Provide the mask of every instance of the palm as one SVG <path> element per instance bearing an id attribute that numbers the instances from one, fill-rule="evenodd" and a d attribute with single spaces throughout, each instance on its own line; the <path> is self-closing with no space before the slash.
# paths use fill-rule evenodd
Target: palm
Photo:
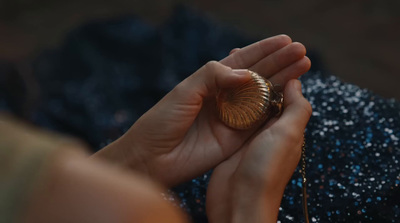
<path id="1" fill-rule="evenodd" d="M 148 148 L 154 148 L 154 152 L 164 154 L 153 160 L 158 165 L 164 166 L 153 173 L 163 182 L 174 182 L 187 180 L 195 176 L 212 168 L 217 164 L 234 153 L 245 141 L 253 131 L 251 130 L 238 132 L 227 127 L 221 123 L 216 115 L 214 103 L 211 99 L 210 101 L 203 105 L 200 111 L 193 121 L 182 119 L 178 122 L 172 123 L 176 126 L 177 131 L 166 130 L 158 128 L 159 133 L 153 133 L 151 144 L 146 146 Z M 182 108 L 176 111 L 178 116 L 182 113 L 190 113 L 197 108 L 187 107 L 185 112 Z M 191 123 L 188 130 L 181 130 L 182 126 L 190 125 L 186 123 Z M 185 170 L 184 175 L 171 175 L 171 173 L 179 173 Z M 178 130 L 184 133 L 182 138 L 177 135 Z M 154 135 L 158 135 L 162 137 L 154 141 Z M 165 175 L 169 179 L 163 179 Z M 174 113 L 174 110 L 169 111 Z"/>
<path id="2" fill-rule="evenodd" d="M 210 102 L 210 106 L 207 105 L 208 109 L 202 109 L 193 126 L 193 130 L 189 130 L 189 134 L 185 137 L 183 141 L 176 149 L 188 160 L 186 169 L 191 167 L 194 162 L 198 161 L 210 163 L 203 170 L 207 170 L 213 167 L 217 163 L 233 154 L 238 148 L 242 146 L 245 141 L 254 130 L 242 131 L 236 131 L 224 125 L 217 117 L 214 104 Z M 188 150 L 186 145 L 188 145 L 194 149 Z"/>

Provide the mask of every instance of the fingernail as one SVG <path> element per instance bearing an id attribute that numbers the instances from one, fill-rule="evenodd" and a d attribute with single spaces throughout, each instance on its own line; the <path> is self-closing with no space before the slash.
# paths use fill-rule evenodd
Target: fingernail
<path id="1" fill-rule="evenodd" d="M 250 73 L 248 69 L 234 69 L 232 70 L 235 74 L 240 75 L 249 75 Z"/>

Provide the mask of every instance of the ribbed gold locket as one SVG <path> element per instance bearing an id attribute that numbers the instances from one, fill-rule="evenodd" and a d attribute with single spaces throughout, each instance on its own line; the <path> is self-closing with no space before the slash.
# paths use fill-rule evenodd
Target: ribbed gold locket
<path id="1" fill-rule="evenodd" d="M 217 107 L 221 121 L 231 128 L 238 129 L 248 129 L 261 123 L 274 116 L 278 115 L 282 112 L 283 104 L 283 97 L 282 93 L 275 91 L 273 83 L 254 72 L 251 71 L 251 80 L 237 87 L 230 89 L 224 89 L 219 92 L 217 96 Z"/>

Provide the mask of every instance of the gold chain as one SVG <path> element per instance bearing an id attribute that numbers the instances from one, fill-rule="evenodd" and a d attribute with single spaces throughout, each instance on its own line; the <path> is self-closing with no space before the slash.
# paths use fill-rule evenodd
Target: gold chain
<path id="1" fill-rule="evenodd" d="M 303 137 L 302 151 L 301 154 L 301 169 L 300 171 L 302 175 L 302 198 L 303 212 L 305 220 L 305 223 L 309 223 L 308 211 L 307 194 L 307 189 L 306 185 L 307 181 L 306 174 L 305 168 L 306 170 L 306 154 L 305 156 L 306 145 L 305 134 Z"/>

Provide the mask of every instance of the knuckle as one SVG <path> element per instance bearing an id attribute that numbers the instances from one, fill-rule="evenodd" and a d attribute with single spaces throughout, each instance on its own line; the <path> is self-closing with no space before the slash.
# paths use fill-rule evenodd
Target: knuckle
<path id="1" fill-rule="evenodd" d="M 216 72 L 220 66 L 219 62 L 213 60 L 208 62 L 207 62 L 204 67 L 206 70 L 207 72 L 208 70 L 207 74 L 208 72 L 212 73 Z"/>
<path id="2" fill-rule="evenodd" d="M 187 83 L 187 82 L 184 81 L 180 83 L 173 88 L 170 92 L 170 94 L 174 97 L 178 97 L 179 95 L 183 95 L 187 94 L 187 89 L 188 91 L 189 87 Z"/>
<path id="3" fill-rule="evenodd" d="M 204 69 L 202 73 L 204 73 L 205 77 L 208 81 L 213 80 L 219 79 L 227 74 L 227 72 L 228 72 L 232 70 L 232 68 L 225 66 L 219 62 L 215 61 L 209 61 L 204 65 Z"/>
<path id="4" fill-rule="evenodd" d="M 232 56 L 235 63 L 237 67 L 242 68 L 246 67 L 246 63 L 244 58 L 243 58 L 242 54 L 238 53 L 237 54 L 233 54 Z M 259 43 L 258 41 L 258 45 L 260 45 Z"/>
<path id="5" fill-rule="evenodd" d="M 240 50 L 240 48 L 235 48 L 231 50 L 229 54 L 230 55 Z"/>

